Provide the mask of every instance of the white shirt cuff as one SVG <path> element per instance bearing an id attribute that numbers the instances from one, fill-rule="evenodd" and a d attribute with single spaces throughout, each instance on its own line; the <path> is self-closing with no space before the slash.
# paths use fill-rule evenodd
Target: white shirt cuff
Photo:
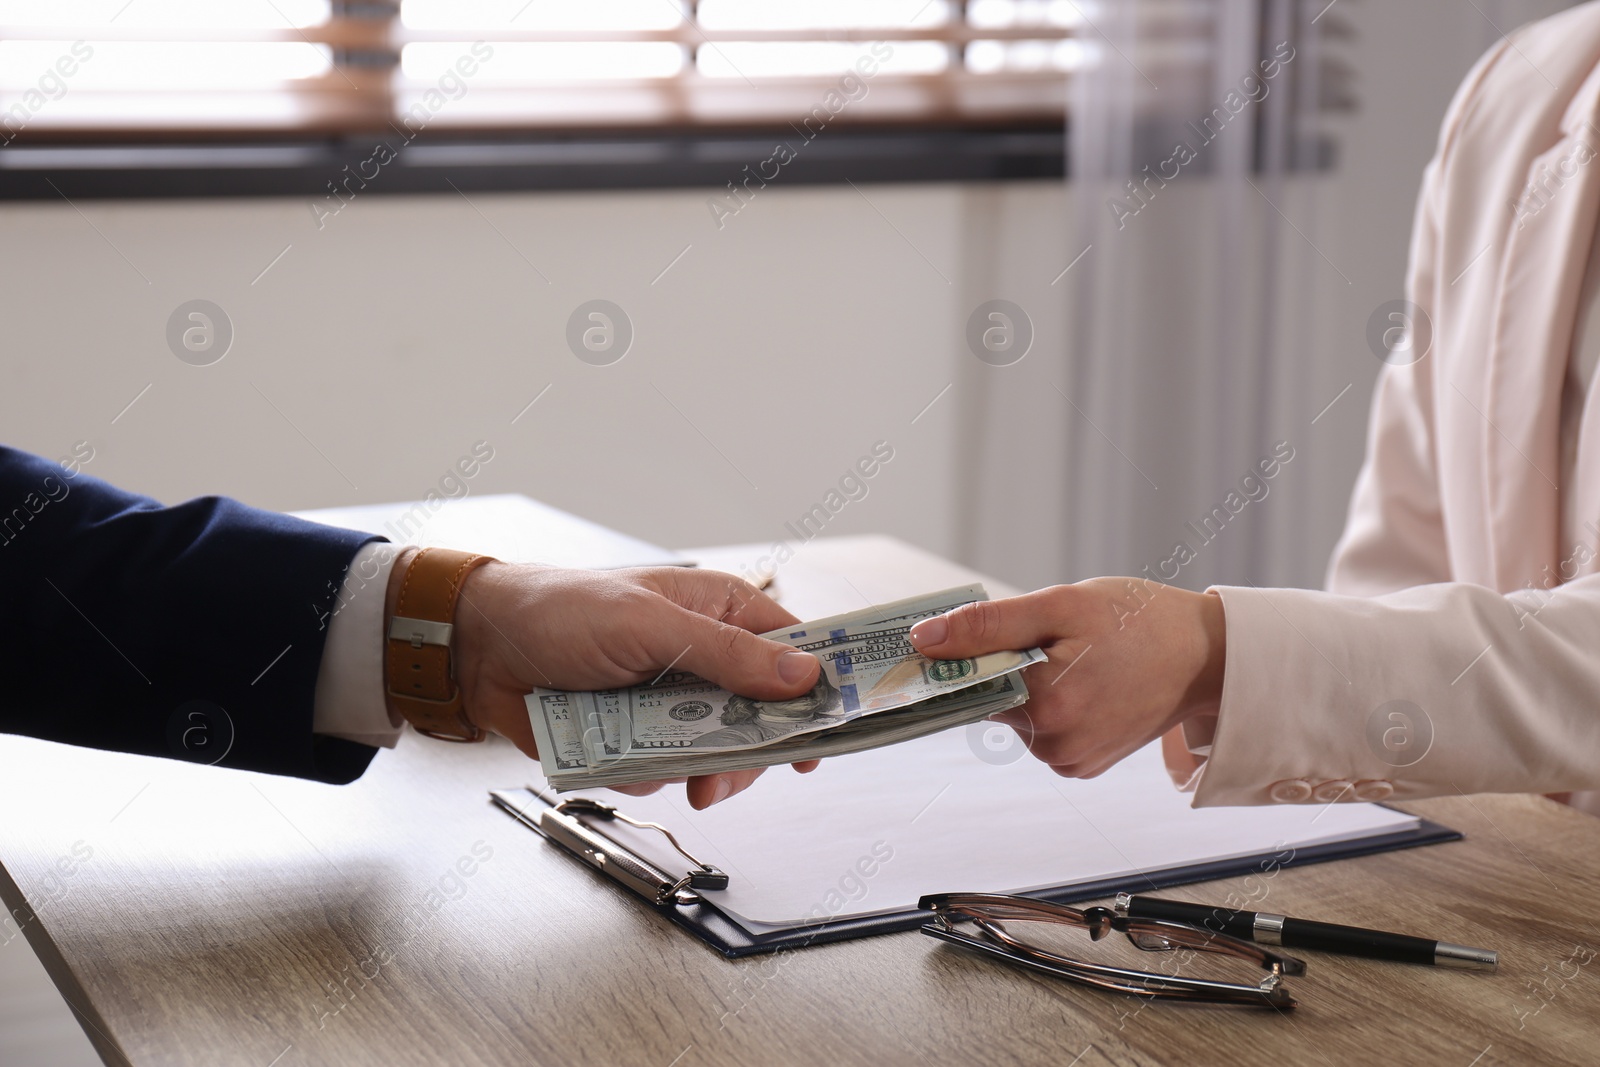
<path id="1" fill-rule="evenodd" d="M 377 747 L 394 748 L 404 724 L 391 719 L 386 706 L 383 670 L 384 644 L 382 625 L 389 575 L 401 547 L 383 541 L 365 544 L 352 559 L 326 624 L 327 636 L 315 690 L 313 732 Z"/>

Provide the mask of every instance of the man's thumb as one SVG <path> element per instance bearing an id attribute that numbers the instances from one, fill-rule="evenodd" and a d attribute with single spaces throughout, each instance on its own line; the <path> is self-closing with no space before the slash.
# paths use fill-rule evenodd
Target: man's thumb
<path id="1" fill-rule="evenodd" d="M 765 639 L 741 628 L 683 609 L 684 626 L 672 628 L 688 647 L 666 651 L 664 663 L 677 656 L 676 664 L 733 692 L 760 700 L 778 700 L 791 698 L 809 691 L 816 683 L 821 666 L 816 657 L 777 642 Z"/>

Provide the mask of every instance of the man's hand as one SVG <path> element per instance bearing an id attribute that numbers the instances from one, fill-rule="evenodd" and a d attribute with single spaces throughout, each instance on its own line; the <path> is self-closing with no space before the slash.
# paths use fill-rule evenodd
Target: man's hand
<path id="1" fill-rule="evenodd" d="M 1220 596 L 1195 593 L 1138 579 L 1102 578 L 996 601 L 972 603 L 916 625 L 909 636 L 915 648 L 933 658 L 964 658 L 1005 650 L 1042 647 L 1050 659 L 1026 669 L 1029 703 L 992 717 L 1016 729 L 1032 753 L 1063 776 L 1093 778 L 1189 717 L 1215 711 L 1220 701 L 1225 662 L 1225 623 Z"/>
<path id="2" fill-rule="evenodd" d="M 463 585 L 456 614 L 453 661 L 468 717 L 477 725 L 505 736 L 531 757 L 538 756 L 524 695 L 535 687 L 575 690 L 607 689 L 649 682 L 670 666 L 688 670 L 732 691 L 764 700 L 792 698 L 814 687 L 821 665 L 815 657 L 755 636 L 799 621 L 747 582 L 719 572 L 667 567 L 609 571 L 588 571 L 495 562 L 472 571 Z M 747 787 L 762 772 L 755 770 L 690 778 L 687 794 L 693 807 L 704 808 Z M 393 574 L 402 576 L 414 550 L 408 550 L 397 559 Z M 659 784 L 621 788 L 632 793 L 652 792 Z M 815 762 L 796 766 L 810 771 Z"/>

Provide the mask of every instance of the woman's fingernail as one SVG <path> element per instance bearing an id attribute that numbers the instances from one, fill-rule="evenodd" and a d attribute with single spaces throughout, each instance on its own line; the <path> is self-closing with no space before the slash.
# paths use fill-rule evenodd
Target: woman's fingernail
<path id="1" fill-rule="evenodd" d="M 711 804 L 714 805 L 726 799 L 731 793 L 733 788 L 731 780 L 727 778 L 719 778 L 715 788 Z"/>
<path id="2" fill-rule="evenodd" d="M 914 644 L 921 646 L 931 646 L 943 643 L 948 636 L 949 626 L 947 618 L 940 616 L 922 621 L 913 627 L 910 635 Z"/>
<path id="3" fill-rule="evenodd" d="M 778 674 L 785 684 L 796 684 L 810 677 L 816 661 L 815 657 L 807 653 L 792 650 L 780 656 L 778 662 Z"/>

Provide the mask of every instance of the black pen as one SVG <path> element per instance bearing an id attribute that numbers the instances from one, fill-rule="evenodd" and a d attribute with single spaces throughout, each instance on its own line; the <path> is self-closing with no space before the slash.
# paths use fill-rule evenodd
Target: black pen
<path id="1" fill-rule="evenodd" d="M 1294 918 L 1269 913 L 1245 911 L 1122 893 L 1115 898 L 1115 912 L 1121 916 L 1167 921 L 1222 933 L 1258 943 L 1297 949 L 1312 949 L 1350 956 L 1494 972 L 1498 962 L 1498 952 L 1424 938 Z"/>

